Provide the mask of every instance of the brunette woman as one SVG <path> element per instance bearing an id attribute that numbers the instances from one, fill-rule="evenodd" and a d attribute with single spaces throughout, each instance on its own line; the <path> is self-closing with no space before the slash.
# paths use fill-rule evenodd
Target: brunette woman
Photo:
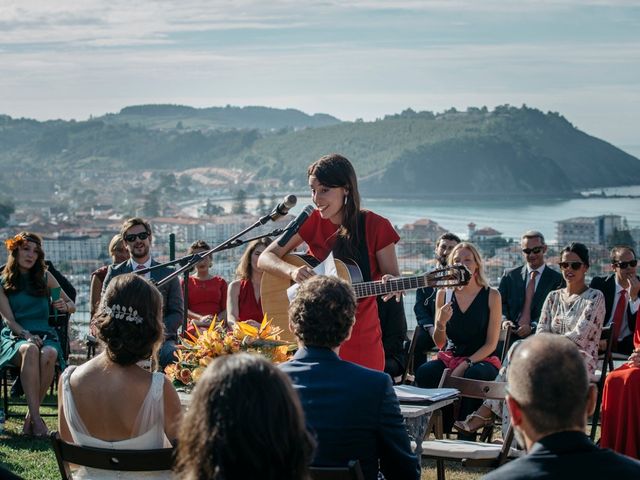
<path id="1" fill-rule="evenodd" d="M 304 242 L 308 245 L 311 254 L 319 260 L 324 260 L 332 251 L 336 258 L 352 259 L 358 264 L 365 280 L 387 280 L 400 274 L 394 245 L 400 238 L 389 221 L 373 212 L 361 209 L 357 180 L 353 166 L 344 156 L 331 154 L 322 157 L 309 166 L 307 173 L 309 186 L 316 209 L 293 237 L 282 247 L 275 242 L 270 245 L 259 258 L 258 265 L 262 270 L 291 279 L 299 283 L 314 275 L 313 270 L 306 266 L 296 267 L 282 260 L 283 256 Z M 380 371 L 384 370 L 384 354 L 381 337 L 381 329 L 375 297 L 366 297 L 358 302 L 356 319 L 351 338 L 341 345 L 340 358 Z M 400 301 L 401 293 L 385 295 L 385 301 L 395 296 Z"/>
<path id="2" fill-rule="evenodd" d="M 31 232 L 22 232 L 5 242 L 8 252 L 8 260 L 1 277 L 0 302 L 0 312 L 5 321 L 5 325 L 0 333 L 0 366 L 11 365 L 20 368 L 20 377 L 25 394 L 28 408 L 23 427 L 23 433 L 27 435 L 42 436 L 48 435 L 48 430 L 40 415 L 40 405 L 53 379 L 56 361 L 63 370 L 66 365 L 62 349 L 55 329 L 48 324 L 50 290 L 59 287 L 57 280 L 46 271 L 41 237 Z M 58 299 L 52 302 L 53 307 L 61 313 L 75 313 L 75 306 L 63 290 Z"/>
<path id="3" fill-rule="evenodd" d="M 271 243 L 271 239 L 265 237 L 251 242 L 243 254 L 236 271 L 237 280 L 233 281 L 229 285 L 227 297 L 227 322 L 232 323 L 238 321 L 251 321 L 259 323 L 263 320 L 263 316 L 260 287 L 261 288 L 262 271 L 257 265 L 258 259 L 262 253 Z"/>
<path id="4" fill-rule="evenodd" d="M 192 274 L 188 279 L 188 297 L 187 301 L 189 325 L 186 330 L 193 334 L 196 327 L 207 329 L 216 315 L 219 320 L 224 320 L 226 316 L 226 309 L 227 283 L 222 277 L 210 274 L 213 262 L 210 254 L 197 263 Z M 188 250 L 189 254 L 206 252 L 212 248 L 205 242 L 200 239 L 191 245 Z"/>
<path id="5" fill-rule="evenodd" d="M 219 357 L 209 365 L 196 386 L 191 403 L 180 428 L 176 468 L 176 478 L 191 480 L 209 479 L 214 480 L 256 479 L 273 480 L 309 480 L 308 467 L 312 457 L 314 442 L 306 428 L 302 407 L 287 375 L 266 359 L 258 355 L 241 353 Z"/>

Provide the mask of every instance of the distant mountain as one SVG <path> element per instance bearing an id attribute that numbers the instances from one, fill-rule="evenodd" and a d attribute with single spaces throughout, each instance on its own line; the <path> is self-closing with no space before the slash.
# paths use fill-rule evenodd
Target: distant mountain
<path id="1" fill-rule="evenodd" d="M 56 120 L 45 122 L 0 116 L 0 166 L 7 172 L 19 165 L 24 169 L 34 168 L 47 171 L 168 169 L 178 171 L 198 166 L 239 168 L 255 174 L 254 179 L 278 178 L 293 188 L 306 188 L 305 167 L 325 153 L 339 152 L 351 159 L 358 173 L 363 193 L 370 196 L 460 196 L 548 195 L 566 196 L 581 189 L 640 184 L 640 160 L 610 144 L 580 131 L 558 113 L 544 113 L 534 108 L 502 106 L 490 111 L 485 108 L 470 108 L 463 112 L 452 109 L 439 114 L 409 110 L 371 122 L 341 122 L 313 128 L 229 128 L 231 124 L 276 125 L 274 118 L 317 118 L 294 110 L 279 110 L 259 107 L 210 109 L 195 109 L 183 106 L 151 105 L 124 108 L 120 113 L 82 122 Z M 211 129 L 212 120 L 203 129 L 177 124 L 181 118 L 194 122 L 199 115 L 210 119 L 220 114 L 227 122 L 225 128 Z M 146 119 L 146 126 L 136 123 L 133 118 Z M 163 117 L 167 128 L 160 127 Z"/>
<path id="2" fill-rule="evenodd" d="M 293 109 L 280 109 L 256 106 L 242 107 L 227 106 L 223 107 L 196 108 L 187 106 L 159 104 L 161 105 L 142 105 L 125 107 L 117 114 L 109 114 L 95 119 L 110 124 L 126 124 L 148 128 L 166 130 L 200 130 L 243 129 L 255 129 L 269 131 L 284 129 L 291 129 L 312 128 L 338 124 L 341 120 L 326 114 L 319 114 L 309 115 L 301 111 Z"/>

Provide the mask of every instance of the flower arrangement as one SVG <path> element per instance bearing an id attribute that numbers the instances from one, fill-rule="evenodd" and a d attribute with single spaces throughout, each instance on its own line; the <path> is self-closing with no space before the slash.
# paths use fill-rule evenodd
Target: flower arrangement
<path id="1" fill-rule="evenodd" d="M 234 354 L 240 351 L 261 354 L 265 356 L 275 363 L 280 363 L 286 361 L 290 358 L 297 347 L 294 343 L 280 341 L 279 336 L 283 330 L 279 327 L 272 326 L 272 320 L 268 320 L 265 313 L 261 325 L 255 326 L 247 322 L 237 322 L 231 331 L 227 330 L 223 323 L 214 318 L 207 330 L 201 331 L 197 328 L 195 335 L 186 332 L 187 337 L 182 337 L 175 353 L 177 361 L 165 368 L 165 373 L 178 389 L 192 389 L 211 361 L 218 356 Z"/>
<path id="2" fill-rule="evenodd" d="M 22 245 L 25 239 L 21 234 L 18 234 L 13 237 L 5 240 L 5 243 L 4 241 L 6 247 L 9 252 L 13 251 L 14 249 Z"/>

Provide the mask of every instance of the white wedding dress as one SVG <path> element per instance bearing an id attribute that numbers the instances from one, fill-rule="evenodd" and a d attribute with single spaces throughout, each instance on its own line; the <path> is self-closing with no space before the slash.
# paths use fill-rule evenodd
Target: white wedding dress
<path id="1" fill-rule="evenodd" d="M 66 368 L 62 375 L 63 383 L 63 406 L 67 423 L 74 442 L 79 445 L 109 449 L 152 449 L 172 447 L 164 432 L 164 409 L 163 394 L 164 374 L 157 372 L 153 373 L 150 389 L 141 407 L 132 431 L 134 436 L 128 439 L 111 442 L 95 438 L 90 435 L 77 411 L 70 385 L 70 378 L 76 366 Z M 73 472 L 73 479 L 85 479 L 108 480 L 130 478 L 161 479 L 173 479 L 171 472 L 167 471 L 143 472 L 121 472 L 82 467 Z"/>

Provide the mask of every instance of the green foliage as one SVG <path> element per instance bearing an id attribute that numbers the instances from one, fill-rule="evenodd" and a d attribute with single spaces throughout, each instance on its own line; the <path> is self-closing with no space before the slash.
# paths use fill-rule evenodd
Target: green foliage
<path id="1" fill-rule="evenodd" d="M 619 229 L 615 228 L 612 234 L 608 236 L 607 241 L 607 247 L 612 248 L 617 245 L 626 245 L 630 246 L 635 249 L 635 242 L 629 230 L 625 229 L 617 230 Z"/>
<path id="2" fill-rule="evenodd" d="M 15 206 L 11 200 L 7 199 L 0 199 L 0 228 L 5 227 L 10 216 L 15 210 Z"/>
<path id="3" fill-rule="evenodd" d="M 244 190 L 241 189 L 236 192 L 233 201 L 231 213 L 234 214 L 247 214 L 246 201 L 247 195 Z"/>

